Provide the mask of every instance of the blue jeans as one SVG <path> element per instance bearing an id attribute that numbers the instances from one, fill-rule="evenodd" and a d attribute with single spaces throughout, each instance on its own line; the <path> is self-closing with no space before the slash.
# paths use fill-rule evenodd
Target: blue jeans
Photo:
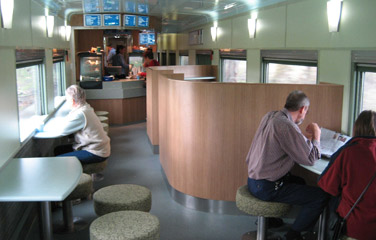
<path id="1" fill-rule="evenodd" d="M 67 144 L 69 145 L 62 145 L 55 148 L 55 156 L 73 156 L 77 157 L 79 161 L 83 164 L 97 163 L 100 162 L 104 161 L 108 158 L 104 158 L 93 154 L 85 150 L 82 150 L 74 151 L 72 147 L 72 144 Z"/>
<path id="2" fill-rule="evenodd" d="M 266 201 L 286 203 L 294 205 L 298 205 L 302 207 L 292 226 L 292 230 L 299 232 L 304 231 L 311 230 L 315 224 L 326 205 L 329 198 L 329 195 L 319 188 L 301 184 L 305 181 L 300 178 L 293 176 L 283 180 L 283 185 L 276 190 L 276 183 L 266 180 L 255 180 L 248 177 L 248 189 L 253 195 L 261 200 Z"/>

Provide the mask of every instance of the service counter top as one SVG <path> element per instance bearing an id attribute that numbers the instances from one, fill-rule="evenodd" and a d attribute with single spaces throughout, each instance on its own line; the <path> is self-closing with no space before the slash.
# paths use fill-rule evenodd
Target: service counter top
<path id="1" fill-rule="evenodd" d="M 146 96 L 146 90 L 144 86 L 145 84 L 145 80 L 129 79 L 118 79 L 120 80 L 108 81 L 103 81 L 103 89 L 85 89 L 87 99 L 121 99 L 139 97 Z"/>

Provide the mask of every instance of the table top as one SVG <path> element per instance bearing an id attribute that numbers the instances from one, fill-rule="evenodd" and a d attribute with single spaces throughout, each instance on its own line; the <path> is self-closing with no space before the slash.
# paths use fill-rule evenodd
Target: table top
<path id="1" fill-rule="evenodd" d="M 326 158 L 322 159 L 318 159 L 313 166 L 301 165 L 299 165 L 306 169 L 319 175 L 323 172 L 329 163 L 329 159 L 325 159 Z"/>
<path id="2" fill-rule="evenodd" d="M 62 201 L 72 192 L 78 183 L 82 173 L 82 168 L 81 164 L 76 157 L 44 157 L 42 158 L 16 158 L 9 160 L 9 162 L 0 173 L 0 201 L 16 202 L 17 201 Z"/>

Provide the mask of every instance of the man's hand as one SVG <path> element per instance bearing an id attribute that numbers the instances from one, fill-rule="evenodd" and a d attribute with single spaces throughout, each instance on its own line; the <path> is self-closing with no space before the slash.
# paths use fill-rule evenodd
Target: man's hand
<path id="1" fill-rule="evenodd" d="M 320 141 L 321 131 L 321 130 L 317 123 L 311 123 L 307 126 L 306 131 L 306 132 L 312 135 L 312 139 L 318 141 Z"/>

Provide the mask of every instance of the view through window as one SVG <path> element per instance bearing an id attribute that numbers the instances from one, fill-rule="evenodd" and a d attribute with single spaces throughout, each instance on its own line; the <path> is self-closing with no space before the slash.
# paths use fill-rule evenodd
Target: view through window
<path id="1" fill-rule="evenodd" d="M 64 99 L 62 96 L 64 96 L 65 88 L 65 66 L 64 62 L 60 61 L 62 62 L 55 62 L 53 65 L 53 73 L 54 93 L 54 106 L 55 108 L 59 106 Z"/>
<path id="2" fill-rule="evenodd" d="M 364 75 L 363 89 L 361 111 L 366 110 L 371 110 L 376 111 L 376 73 L 372 72 L 365 72 Z"/>
<path id="3" fill-rule="evenodd" d="M 317 84 L 317 67 L 313 66 L 292 65 L 286 64 L 268 63 L 268 72 L 267 83 L 276 83 L 299 84 Z"/>
<path id="4" fill-rule="evenodd" d="M 25 140 L 35 128 L 35 124 L 31 123 L 35 121 L 35 117 L 41 114 L 41 101 L 40 97 L 41 95 L 40 90 L 41 66 L 39 65 L 30 66 L 21 68 L 17 68 L 16 75 L 17 73 L 17 85 L 18 103 L 19 119 L 20 133 L 20 137 L 21 141 Z"/>
<path id="5" fill-rule="evenodd" d="M 240 83 L 242 82 L 246 83 L 246 77 L 247 61 L 245 60 L 224 59 L 223 59 L 222 62 L 222 81 L 225 82 L 236 82 Z"/>
<path id="6" fill-rule="evenodd" d="M 180 65 L 189 65 L 189 57 L 187 56 L 180 56 Z"/>

